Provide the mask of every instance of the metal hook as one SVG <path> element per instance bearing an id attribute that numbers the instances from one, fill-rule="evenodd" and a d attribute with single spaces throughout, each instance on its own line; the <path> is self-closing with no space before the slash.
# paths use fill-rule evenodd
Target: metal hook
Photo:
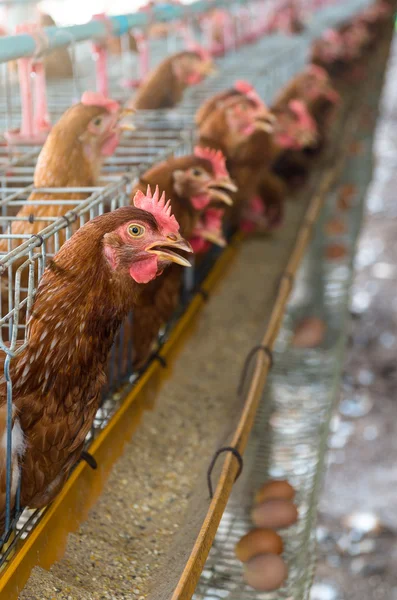
<path id="1" fill-rule="evenodd" d="M 247 355 L 244 363 L 240 378 L 239 384 L 237 389 L 237 393 L 239 397 L 241 396 L 243 391 L 248 369 L 254 356 L 260 351 L 263 351 L 268 358 L 270 370 L 273 365 L 273 354 L 271 350 L 268 346 L 261 345 L 257 345 L 252 348 Z"/>
<path id="2" fill-rule="evenodd" d="M 208 468 L 207 475 L 207 482 L 209 491 L 209 495 L 212 500 L 213 498 L 212 473 L 219 455 L 226 452 L 231 452 L 236 458 L 239 464 L 239 468 L 235 478 L 236 482 L 242 472 L 243 468 L 243 459 L 239 451 L 234 446 L 230 446 L 220 448 L 216 451 L 212 459 Z"/>

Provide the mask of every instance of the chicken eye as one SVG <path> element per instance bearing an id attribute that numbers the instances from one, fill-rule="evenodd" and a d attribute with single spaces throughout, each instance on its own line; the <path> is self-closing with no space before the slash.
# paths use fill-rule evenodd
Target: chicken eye
<path id="1" fill-rule="evenodd" d="M 203 175 L 203 174 L 202 170 L 198 168 L 194 168 L 192 172 L 195 177 L 199 177 Z"/>
<path id="2" fill-rule="evenodd" d="M 143 236 L 145 232 L 145 228 L 142 226 L 136 223 L 132 224 L 128 227 L 128 231 L 130 236 L 135 238 L 139 238 Z"/>
<path id="3" fill-rule="evenodd" d="M 102 118 L 101 117 L 97 117 L 93 122 L 95 126 L 99 127 L 100 126 L 102 122 Z"/>

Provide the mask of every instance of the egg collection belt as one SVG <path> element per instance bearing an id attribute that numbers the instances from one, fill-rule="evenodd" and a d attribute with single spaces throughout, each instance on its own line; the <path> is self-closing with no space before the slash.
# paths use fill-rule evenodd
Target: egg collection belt
<path id="1" fill-rule="evenodd" d="M 189 90 L 178 107 L 171 110 L 138 112 L 136 116 L 137 130 L 124 139 L 113 156 L 106 161 L 101 176 L 101 185 L 89 188 L 33 188 L 33 174 L 40 146 L 9 148 L 4 142 L 0 147 L 0 196 L 2 232 L 0 238 L 8 240 L 9 252 L 0 259 L 0 281 L 5 274 L 7 281 L 8 311 L 3 310 L 0 320 L 0 348 L 7 354 L 6 367 L 16 354 L 23 351 L 24 345 L 16 345 L 26 329 L 25 312 L 32 304 L 36 289 L 47 262 L 58 250 L 62 242 L 61 230 L 69 239 L 76 227 L 107 211 L 128 205 L 131 189 L 148 167 L 170 156 L 182 156 L 193 152 L 195 139 L 193 121 L 194 113 L 203 101 L 217 92 L 231 86 L 238 75 L 251 81 L 264 99 L 270 102 L 278 90 L 307 63 L 310 42 L 326 28 L 347 18 L 367 3 L 356 0 L 340 5 L 335 5 L 318 12 L 303 35 L 288 37 L 276 34 L 234 52 L 218 60 L 219 71 L 216 76 Z M 278 439 L 277 423 L 269 425 L 268 402 L 265 398 L 256 423 L 257 430 L 272 429 L 267 438 L 275 443 L 253 441 L 248 451 L 257 457 L 252 463 L 263 479 L 264 468 L 271 475 L 285 475 L 293 482 L 298 475 L 296 465 L 309 457 L 314 462 L 309 492 L 313 494 L 307 519 L 299 523 L 303 530 L 291 529 L 291 539 L 304 539 L 305 556 L 313 555 L 314 541 L 312 537 L 315 501 L 324 453 L 324 439 L 316 431 L 312 447 L 301 448 L 302 454 L 287 468 L 284 458 L 285 439 Z M 208 565 L 197 589 L 195 598 L 205 600 L 211 590 L 211 598 L 225 598 L 223 591 L 227 587 L 229 600 L 241 600 L 242 588 L 235 585 L 233 570 L 236 566 L 230 558 L 231 547 L 244 525 L 243 507 L 238 496 L 232 502 L 221 523 L 218 539 L 221 543 L 221 551 L 216 547 L 211 554 Z M 132 372 L 132 347 L 125 343 L 125 335 L 122 329 L 113 347 L 108 369 L 108 381 L 103 392 L 103 400 L 87 440 L 87 449 L 106 427 L 133 387 L 139 384 L 142 373 Z M 60 199 L 42 200 L 43 204 L 71 206 L 62 217 L 41 216 L 36 218 L 43 224 L 36 236 L 12 234 L 18 208 L 24 205 L 32 190 L 36 192 L 79 193 L 87 195 L 82 201 Z M 48 85 L 49 110 L 52 122 L 56 121 L 71 104 L 78 88 L 89 89 L 95 86 L 87 51 L 76 47 L 81 54 L 82 73 L 76 81 L 57 82 Z M 166 343 L 175 324 L 184 313 L 212 270 L 222 258 L 220 250 L 212 250 L 199 268 L 186 271 L 180 304 L 173 320 L 160 332 L 159 348 Z M 8 523 L 1 561 L 4 565 L 11 559 L 17 543 L 26 538 L 40 520 L 41 512 L 25 510 L 18 505 L 14 515 L 8 507 Z M 18 126 L 18 96 L 4 69 L 3 85 L 7 88 L 0 106 L 0 120 L 3 130 Z M 296 356 L 288 356 L 272 374 L 273 387 L 296 385 L 301 366 Z M 311 364 L 306 365 L 301 385 L 327 386 L 337 367 L 333 362 L 314 376 Z M 120 62 L 112 59 L 109 65 L 110 95 L 122 101 L 127 98 L 127 91 L 118 85 L 123 74 Z M 351 276 L 350 272 L 341 285 L 338 308 L 334 298 L 325 298 L 325 307 L 331 311 L 346 305 L 347 291 Z M 297 567 L 295 583 L 301 592 L 293 598 L 304 598 L 308 588 L 307 570 L 304 578 Z M 362 168 L 352 159 L 343 172 L 343 178 L 362 177 Z M 289 401 L 280 393 L 280 420 L 288 420 Z M 151 56 L 154 64 L 163 57 L 167 49 L 158 41 Z M 328 394 L 324 394 L 323 417 L 328 420 L 332 403 Z M 326 281 L 333 282 L 338 273 L 324 265 Z M 306 438 L 307 432 L 294 432 L 289 457 L 298 439 Z M 287 311 L 281 335 L 287 335 L 291 317 Z M 315 256 L 318 248 L 313 241 L 308 261 Z M 366 161 L 370 156 L 371 133 L 364 139 L 368 144 Z M 299 275 L 302 280 L 311 276 L 307 266 Z M 24 273 L 29 273 L 27 288 L 20 285 Z M 7 402 L 12 403 L 12 386 L 9 386 Z M 352 248 L 357 230 L 348 237 Z M 255 597 L 244 587 L 244 598 Z M 367 181 L 360 178 L 363 196 Z M 12 241 L 17 238 L 20 245 L 12 249 Z M 15 263 L 23 257 L 24 264 L 15 268 Z M 224 575 L 226 567 L 231 570 L 228 580 Z M 158 355 L 151 358 L 148 366 L 159 359 Z M 288 598 L 291 590 L 276 598 Z M 259 482 L 253 473 L 250 484 Z M 296 546 L 292 545 L 294 554 L 298 554 Z M 282 345 L 274 351 L 282 353 Z M 313 356 L 317 365 L 320 356 Z M 177 38 L 173 47 L 178 50 Z"/>

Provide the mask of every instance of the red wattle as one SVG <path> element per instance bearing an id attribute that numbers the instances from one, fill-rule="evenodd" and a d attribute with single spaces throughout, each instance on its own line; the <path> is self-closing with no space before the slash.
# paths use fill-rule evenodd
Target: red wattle
<path id="1" fill-rule="evenodd" d="M 129 272 L 131 277 L 138 283 L 147 283 L 153 279 L 157 276 L 158 266 L 157 259 L 158 258 L 154 255 L 146 257 L 142 260 L 135 262 L 130 266 Z"/>
<path id="2" fill-rule="evenodd" d="M 202 210 L 207 207 L 210 202 L 210 197 L 209 199 L 208 195 L 202 194 L 203 195 L 198 195 L 191 198 L 191 202 L 193 206 L 196 210 Z"/>
<path id="3" fill-rule="evenodd" d="M 186 77 L 186 83 L 189 85 L 195 85 L 199 83 L 203 80 L 203 76 L 199 73 L 192 73 Z"/>
<path id="4" fill-rule="evenodd" d="M 114 133 L 106 139 L 106 140 L 102 146 L 101 150 L 101 154 L 104 156 L 112 156 L 114 153 L 119 143 L 120 139 L 118 135 L 119 134 Z"/>

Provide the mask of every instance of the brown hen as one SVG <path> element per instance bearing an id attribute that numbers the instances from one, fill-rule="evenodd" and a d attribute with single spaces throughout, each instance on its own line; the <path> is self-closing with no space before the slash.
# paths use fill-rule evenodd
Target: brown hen
<path id="1" fill-rule="evenodd" d="M 204 215 L 209 209 L 222 204 L 231 205 L 230 195 L 237 190 L 229 177 L 224 164 L 223 156 L 219 153 L 212 153 L 205 149 L 196 149 L 196 154 L 179 158 L 171 158 L 146 172 L 142 177 L 137 188 L 144 191 L 147 185 L 153 185 L 156 181 L 164 189 L 171 200 L 172 210 L 181 226 L 181 233 L 188 241 L 194 236 L 211 243 L 223 246 L 225 242 L 223 237 L 221 219 L 214 229 L 205 219 Z M 161 327 L 171 319 L 179 303 L 182 284 L 182 269 L 177 265 L 173 265 L 168 271 L 145 287 L 134 310 L 132 333 L 135 360 L 134 367 L 141 368 L 148 359 Z"/>
<path id="2" fill-rule="evenodd" d="M 21 479 L 21 506 L 42 507 L 55 497 L 79 458 L 99 404 L 101 390 L 104 382 L 107 357 L 115 336 L 124 318 L 137 300 L 144 282 L 150 282 L 173 262 L 190 266 L 178 251 L 190 252 L 191 248 L 179 234 L 179 226 L 163 199 L 149 192 L 145 195 L 139 192 L 135 199 L 136 207 L 125 207 L 91 220 L 67 241 L 48 266 L 40 282 L 29 323 L 28 344 L 11 362 L 10 371 L 13 384 L 12 475 L 11 499 L 13 504 L 18 483 Z M 5 380 L 1 380 L 0 436 L 3 441 L 0 453 L 0 514 L 3 521 L 5 512 L 6 418 L 7 414 Z"/>
<path id="3" fill-rule="evenodd" d="M 36 188 L 44 187 L 48 188 L 89 187 L 98 185 L 99 176 L 102 164 L 105 158 L 113 153 L 118 143 L 122 127 L 120 120 L 124 114 L 117 103 L 96 93 L 86 92 L 82 98 L 82 102 L 68 109 L 51 131 L 38 158 L 34 176 L 34 184 Z M 75 207 L 75 205 L 51 202 L 59 199 L 76 201 L 76 205 L 90 194 L 83 192 L 60 193 L 42 192 L 32 192 L 28 198 L 28 202 L 18 212 L 10 232 L 14 235 L 39 235 L 42 229 Z M 4 239 L 0 240 L 0 253 L 7 253 L 23 242 L 24 238 L 15 238 L 11 240 Z M 7 274 L 2 276 L 2 311 L 3 316 L 9 312 L 8 296 L 5 292 Z M 53 236 L 46 241 L 47 255 L 56 252 L 55 240 Z M 21 288 L 27 288 L 29 269 L 24 267 L 21 278 Z M 13 272 L 27 259 L 23 257 L 12 264 Z M 64 228 L 58 233 L 60 246 L 65 240 L 66 234 Z M 74 232 L 78 224 L 73 222 L 73 215 L 68 219 Z M 45 205 L 33 203 L 42 200 L 48 201 Z"/>
<path id="4" fill-rule="evenodd" d="M 99 176 L 102 164 L 105 158 L 113 153 L 117 146 L 121 131 L 119 122 L 123 114 L 117 103 L 96 93 L 85 92 L 81 102 L 68 109 L 52 129 L 39 155 L 34 175 L 34 186 L 47 188 L 90 187 L 98 185 Z M 11 231 L 13 235 L 23 234 L 38 235 L 43 228 L 51 223 L 51 218 L 47 223 L 35 219 L 39 217 L 43 219 L 62 216 L 75 207 L 68 204 L 51 204 L 51 200 L 76 200 L 76 204 L 90 194 L 83 192 L 58 193 L 44 192 L 32 192 L 28 198 L 28 202 L 18 212 Z M 0 243 L 0 252 L 5 253 L 9 250 L 8 241 L 3 239 Z M 48 240 L 47 252 L 54 252 L 53 240 Z M 11 240 L 11 248 L 18 246 L 23 238 Z M 49 201 L 44 205 L 34 205 L 34 201 Z M 64 241 L 65 232 L 60 232 L 60 244 Z"/>
<path id="5" fill-rule="evenodd" d="M 204 50 L 200 49 L 180 52 L 164 59 L 148 76 L 134 97 L 130 100 L 129 105 L 137 109 L 160 109 L 171 108 L 177 105 L 182 99 L 184 92 L 189 86 L 197 84 L 214 71 L 214 66 L 211 59 Z"/>
<path id="6" fill-rule="evenodd" d="M 339 101 L 339 95 L 326 71 L 322 68 L 316 65 L 309 65 L 306 69 L 294 77 L 280 92 L 277 96 L 273 106 L 278 108 L 285 107 L 293 100 L 299 100 L 305 103 L 310 114 L 316 122 L 318 135 L 316 150 L 320 150 L 324 147 L 329 130 L 335 117 Z"/>
<path id="7" fill-rule="evenodd" d="M 258 230 L 266 230 L 280 223 L 285 192 L 283 182 L 270 172 L 270 167 L 280 152 L 274 137 L 276 122 L 274 115 L 270 112 L 250 85 L 245 82 L 237 82 L 234 88 L 216 95 L 203 104 L 196 115 L 200 144 L 221 150 L 227 158 L 227 167 L 239 190 L 234 198 L 234 205 L 227 216 L 233 229 L 240 227 L 243 222 L 247 222 L 247 231 L 254 222 Z"/>
<path id="8" fill-rule="evenodd" d="M 44 55 L 43 62 L 47 79 L 53 79 L 73 77 L 73 68 L 70 54 L 66 48 L 58 48 Z M 39 16 L 39 25 L 43 28 L 56 26 L 54 19 L 48 14 L 41 12 Z"/>

